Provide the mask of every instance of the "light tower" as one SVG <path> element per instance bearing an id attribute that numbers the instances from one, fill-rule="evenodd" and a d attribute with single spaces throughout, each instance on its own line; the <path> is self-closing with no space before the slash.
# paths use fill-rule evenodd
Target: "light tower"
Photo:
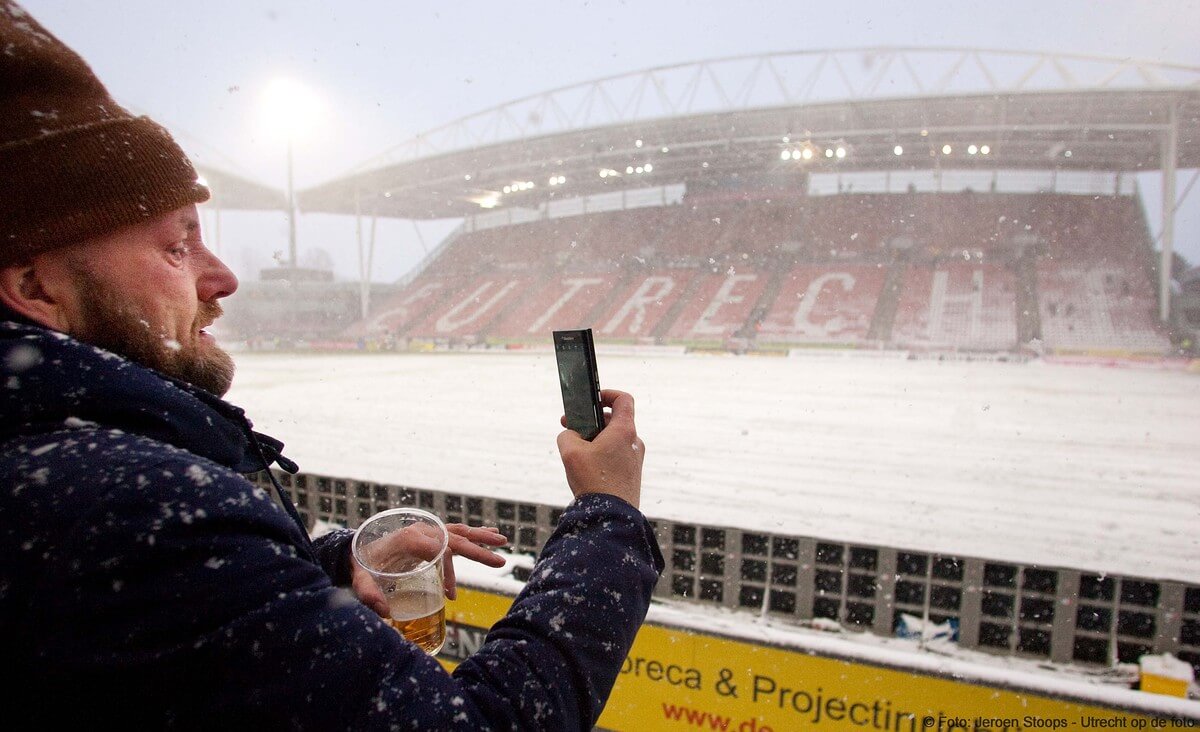
<path id="1" fill-rule="evenodd" d="M 296 233 L 296 211 L 294 181 L 294 143 L 312 130 L 319 108 L 319 103 L 314 93 L 301 83 L 289 78 L 277 78 L 269 83 L 264 91 L 262 108 L 264 127 L 270 135 L 283 135 L 286 145 L 287 185 L 286 189 L 288 224 L 288 266 L 294 270 L 298 265 Z"/>

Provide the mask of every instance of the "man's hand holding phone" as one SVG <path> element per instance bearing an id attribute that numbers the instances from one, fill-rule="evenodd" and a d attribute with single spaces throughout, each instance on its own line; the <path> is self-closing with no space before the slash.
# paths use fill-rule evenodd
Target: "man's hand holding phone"
<path id="1" fill-rule="evenodd" d="M 607 493 L 618 497 L 639 508 L 642 471 L 645 452 L 644 444 L 637 434 L 634 418 L 634 399 L 630 394 L 612 389 L 601 390 L 601 402 L 605 409 L 605 426 L 591 441 L 585 440 L 575 431 L 567 429 L 558 435 L 557 442 L 565 469 L 568 483 L 575 497 L 590 493 Z M 566 416 L 561 423 L 566 427 Z"/>

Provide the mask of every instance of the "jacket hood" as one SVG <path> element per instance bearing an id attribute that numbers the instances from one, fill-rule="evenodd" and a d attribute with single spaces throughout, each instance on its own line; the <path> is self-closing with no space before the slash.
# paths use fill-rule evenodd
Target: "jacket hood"
<path id="1" fill-rule="evenodd" d="M 282 442 L 254 432 L 243 410 L 203 390 L 66 335 L 23 320 L 0 308 L 0 444 L 19 434 L 95 425 L 148 437 L 207 458 L 241 473 L 260 471 L 273 462 L 292 473 L 298 466 L 281 456 Z M 208 424 L 209 430 L 197 430 L 195 426 Z"/>

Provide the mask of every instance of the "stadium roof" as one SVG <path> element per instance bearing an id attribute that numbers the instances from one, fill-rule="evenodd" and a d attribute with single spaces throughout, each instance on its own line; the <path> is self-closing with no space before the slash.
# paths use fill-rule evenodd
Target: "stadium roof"
<path id="1" fill-rule="evenodd" d="M 456 217 L 508 206 L 534 207 L 548 200 L 677 183 L 748 178 L 766 182 L 799 180 L 807 172 L 934 169 L 1031 169 L 1145 171 L 1161 168 L 1165 135 L 1174 126 L 1178 136 L 1178 168 L 1200 168 L 1200 68 L 1123 59 L 978 49 L 870 49 L 784 53 L 727 58 L 657 68 L 595 80 L 516 100 L 455 121 L 421 135 L 359 166 L 352 174 L 299 193 L 299 206 L 307 212 L 354 213 L 406 218 Z"/>
<path id="2" fill-rule="evenodd" d="M 285 194 L 278 190 L 252 181 L 246 178 L 204 165 L 197 165 L 197 171 L 212 192 L 211 203 L 215 208 L 229 210 L 287 210 L 287 199 Z"/>

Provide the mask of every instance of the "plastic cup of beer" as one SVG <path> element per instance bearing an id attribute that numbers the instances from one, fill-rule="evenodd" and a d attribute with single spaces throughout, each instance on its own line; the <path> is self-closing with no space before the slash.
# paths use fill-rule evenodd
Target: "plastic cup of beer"
<path id="1" fill-rule="evenodd" d="M 390 611 L 388 623 L 405 637 L 431 655 L 439 653 L 445 641 L 445 598 L 443 589 L 444 563 L 449 537 L 445 524 L 434 514 L 415 508 L 397 508 L 374 514 L 358 528 L 352 541 L 352 551 L 355 561 L 370 573 L 386 598 Z"/>

